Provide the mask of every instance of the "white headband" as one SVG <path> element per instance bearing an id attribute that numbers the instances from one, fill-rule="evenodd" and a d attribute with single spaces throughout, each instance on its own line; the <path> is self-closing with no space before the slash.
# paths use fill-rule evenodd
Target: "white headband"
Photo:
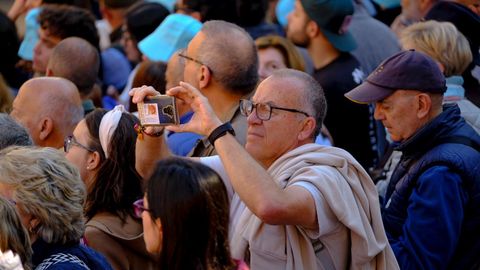
<path id="1" fill-rule="evenodd" d="M 110 142 L 113 135 L 117 127 L 122 115 L 126 111 L 123 105 L 116 105 L 115 108 L 105 114 L 102 119 L 100 123 L 99 130 L 99 137 L 102 148 L 105 154 L 106 158 L 108 158 L 109 148 Z"/>

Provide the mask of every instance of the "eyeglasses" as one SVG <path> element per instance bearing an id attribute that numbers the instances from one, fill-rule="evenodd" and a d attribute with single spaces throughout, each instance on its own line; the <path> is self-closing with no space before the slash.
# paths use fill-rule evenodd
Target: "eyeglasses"
<path id="1" fill-rule="evenodd" d="M 311 116 L 305 112 L 294 109 L 293 109 L 278 107 L 263 103 L 255 103 L 249 100 L 242 99 L 241 101 L 240 99 L 240 110 L 241 114 L 247 117 L 252 113 L 255 108 L 256 114 L 256 116 L 260 119 L 264 121 L 266 121 L 270 120 L 273 108 L 274 109 L 281 110 L 290 112 L 299 113 L 300 113 L 308 117 Z"/>
<path id="2" fill-rule="evenodd" d="M 182 53 L 178 53 L 178 57 L 179 56 L 188 60 L 192 61 L 201 65 L 207 66 L 208 67 L 207 65 L 202 62 L 198 60 L 188 56 Z"/>
<path id="3" fill-rule="evenodd" d="M 144 200 L 142 199 L 140 199 L 136 201 L 133 204 L 134 209 L 134 213 L 137 218 L 142 218 L 142 213 L 145 211 L 149 212 L 153 211 L 144 207 Z"/>
<path id="4" fill-rule="evenodd" d="M 83 145 L 76 141 L 76 139 L 72 136 L 74 135 L 69 135 L 71 136 L 67 136 L 64 140 L 64 152 L 67 153 L 71 149 L 72 145 L 75 145 L 84 149 L 90 152 L 95 152 L 95 150 L 91 149 L 88 147 Z"/>

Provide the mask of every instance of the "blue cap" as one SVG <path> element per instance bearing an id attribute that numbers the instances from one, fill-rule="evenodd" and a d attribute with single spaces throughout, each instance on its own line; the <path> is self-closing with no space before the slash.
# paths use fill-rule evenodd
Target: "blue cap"
<path id="1" fill-rule="evenodd" d="M 39 39 L 38 32 L 40 26 L 37 20 L 37 18 L 41 10 L 40 8 L 32 8 L 27 14 L 25 18 L 25 33 L 24 38 L 20 46 L 18 53 L 19 57 L 26 60 L 33 60 L 33 56 L 34 48 Z"/>
<path id="2" fill-rule="evenodd" d="M 348 30 L 354 11 L 353 0 L 301 0 L 302 5 L 309 18 L 316 22 L 330 43 L 338 50 L 344 52 L 349 52 L 355 49 L 357 45 L 353 36 Z"/>
<path id="3" fill-rule="evenodd" d="M 388 58 L 377 67 L 375 71 L 371 73 L 363 83 L 344 95 L 354 102 L 361 103 L 370 103 L 385 99 L 397 90 L 415 90 L 425 92 L 443 94 L 446 90 L 446 80 L 437 63 L 427 55 L 414 50 L 402 51 Z"/>
<path id="4" fill-rule="evenodd" d="M 139 50 L 151 61 L 159 61 L 168 62 L 173 53 L 180 49 L 187 47 L 189 43 L 200 30 L 202 26 L 202 23 L 190 16 L 182 14 L 171 14 L 165 18 L 165 20 L 158 26 L 156 30 L 138 43 Z"/>
<path id="5" fill-rule="evenodd" d="M 279 2 L 277 3 L 275 11 L 276 11 L 276 17 L 278 21 L 283 28 L 286 28 L 288 22 L 287 18 L 289 13 L 291 13 L 294 9 L 295 4 L 295 0 L 279 0 Z"/>

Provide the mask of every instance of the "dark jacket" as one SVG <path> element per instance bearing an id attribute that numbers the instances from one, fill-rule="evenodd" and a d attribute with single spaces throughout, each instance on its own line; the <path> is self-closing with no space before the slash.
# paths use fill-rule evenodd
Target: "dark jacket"
<path id="1" fill-rule="evenodd" d="M 87 269 L 94 270 L 112 270 L 112 268 L 103 256 L 90 248 L 83 246 L 78 243 L 67 244 L 63 245 L 47 243 L 41 239 L 37 239 L 32 246 L 33 252 L 32 264 L 33 262 L 33 269 L 40 270 L 61 270 L 65 269 L 78 270 L 83 270 Z"/>
<path id="2" fill-rule="evenodd" d="M 397 149 L 401 151 L 403 155 L 391 178 L 382 215 L 386 232 L 401 269 L 471 269 L 480 256 L 480 152 L 476 149 L 480 143 L 480 136 L 461 118 L 459 108 L 455 105 L 447 105 L 441 114 L 419 130 L 410 138 L 399 145 Z"/>

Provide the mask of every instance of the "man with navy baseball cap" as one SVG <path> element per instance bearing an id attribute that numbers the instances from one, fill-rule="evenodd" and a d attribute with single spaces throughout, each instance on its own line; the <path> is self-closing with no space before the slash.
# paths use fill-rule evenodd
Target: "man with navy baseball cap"
<path id="1" fill-rule="evenodd" d="M 387 59 L 360 85 L 344 96 L 358 103 L 375 103 L 375 119 L 382 121 L 392 139 L 398 145 L 395 149 L 402 152 L 402 157 L 391 177 L 384 200 L 382 216 L 386 232 L 401 269 L 471 269 L 480 264 L 480 233 L 478 229 L 480 224 L 480 136 L 462 119 L 458 106 L 453 104 L 442 106 L 443 93 L 446 89 L 445 79 L 436 62 L 424 54 L 411 50 L 398 53 Z"/>

